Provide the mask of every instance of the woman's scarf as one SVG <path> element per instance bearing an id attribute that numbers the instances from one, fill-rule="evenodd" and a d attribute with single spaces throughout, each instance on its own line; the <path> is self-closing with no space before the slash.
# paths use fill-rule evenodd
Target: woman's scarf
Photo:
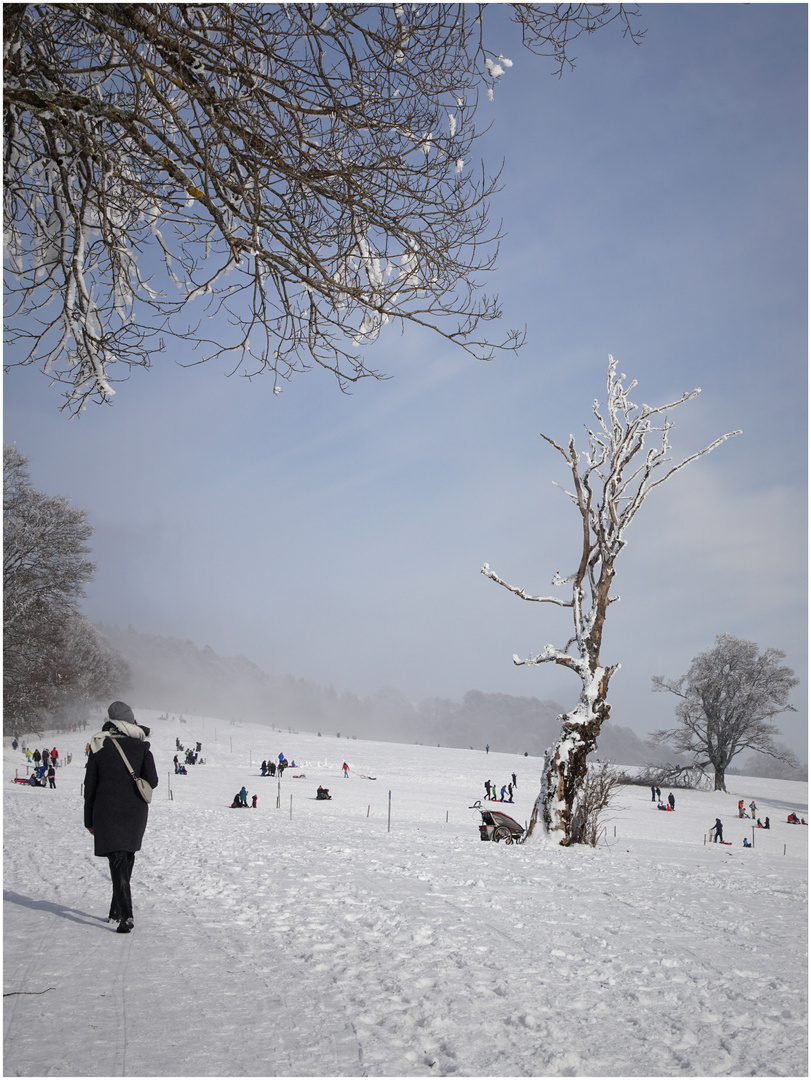
<path id="1" fill-rule="evenodd" d="M 101 748 L 106 738 L 126 736 L 143 741 L 146 737 L 143 729 L 136 724 L 120 720 L 107 721 L 105 725 L 106 730 L 102 730 L 91 737 L 90 741 L 91 751 L 96 754 Z"/>

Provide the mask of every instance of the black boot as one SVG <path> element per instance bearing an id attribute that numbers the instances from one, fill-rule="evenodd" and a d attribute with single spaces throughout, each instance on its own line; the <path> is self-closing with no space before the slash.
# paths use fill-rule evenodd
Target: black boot
<path id="1" fill-rule="evenodd" d="M 130 879 L 134 862 L 134 853 L 122 851 L 116 851 L 108 854 L 113 893 L 110 911 L 110 917 L 122 922 L 132 919 L 133 913 L 130 886 Z M 126 930 L 120 932 L 130 932 Z"/>

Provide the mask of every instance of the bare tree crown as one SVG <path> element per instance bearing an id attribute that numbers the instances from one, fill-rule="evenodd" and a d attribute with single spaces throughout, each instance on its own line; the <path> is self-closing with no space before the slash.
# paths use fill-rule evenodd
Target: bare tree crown
<path id="1" fill-rule="evenodd" d="M 786 654 L 777 648 L 767 648 L 761 654 L 757 644 L 725 633 L 717 636 L 715 645 L 695 657 L 686 675 L 674 680 L 658 676 L 652 679 L 654 692 L 672 692 L 679 700 L 676 709 L 676 726 L 653 732 L 652 739 L 655 743 L 669 742 L 677 751 L 692 754 L 697 767 L 714 766 L 716 790 L 725 790 L 725 772 L 735 756 L 747 748 L 797 766 L 798 762 L 794 754 L 775 742 L 774 716 L 797 710 L 788 701 L 791 689 L 799 683 L 792 669 L 781 663 Z"/>
<path id="2" fill-rule="evenodd" d="M 283 378 L 316 363 L 334 372 L 341 386 L 378 373 L 363 356 L 387 322 L 423 324 L 478 356 L 489 358 L 495 348 L 519 348 L 524 333 L 512 330 L 493 344 L 482 331 L 501 314 L 498 299 L 481 293 L 482 278 L 495 265 L 500 227 L 489 222 L 488 203 L 499 177 L 473 162 L 479 94 L 490 93 L 511 62 L 486 47 L 483 26 L 487 5 L 444 4 L 122 4 L 14 4 L 4 6 L 5 197 L 7 336 L 17 363 L 41 363 L 51 377 L 70 385 L 67 407 L 74 410 L 91 398 L 108 402 L 128 365 L 148 366 L 167 334 L 180 334 L 198 350 L 199 362 L 218 357 L 248 376 L 266 368 Z M 528 48 L 551 59 L 558 71 L 574 63 L 569 51 L 575 37 L 616 21 L 636 40 L 631 10 L 600 5 L 515 5 L 511 9 Z"/>
<path id="3" fill-rule="evenodd" d="M 532 595 L 505 582 L 485 564 L 480 572 L 525 600 L 572 608 L 575 634 L 561 651 L 548 644 L 541 655 L 524 660 L 514 657 L 516 664 L 560 663 L 587 674 L 597 667 L 603 622 L 609 604 L 620 598 L 610 595 L 615 561 L 626 544 L 626 531 L 650 492 L 692 462 L 709 453 L 740 431 L 729 432 L 676 464 L 672 462 L 669 435 L 673 425 L 667 414 L 700 394 L 700 388 L 684 393 L 680 398 L 660 406 L 635 405 L 629 396 L 637 386 L 635 379 L 625 386 L 626 375 L 617 373 L 617 361 L 609 355 L 605 407 L 595 399 L 591 410 L 597 423 L 587 427 L 587 450 L 578 451 L 572 434 L 565 447 L 541 432 L 541 437 L 563 457 L 571 474 L 571 486 L 562 489 L 575 505 L 581 518 L 582 540 L 577 570 L 565 578 L 556 573 L 551 581 L 554 586 L 570 586 L 569 596 Z M 577 658 L 568 655 L 572 646 L 577 646 Z"/>

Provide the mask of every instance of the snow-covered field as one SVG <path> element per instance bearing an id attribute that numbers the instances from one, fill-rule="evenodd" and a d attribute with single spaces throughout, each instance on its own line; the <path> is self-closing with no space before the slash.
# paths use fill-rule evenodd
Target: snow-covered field
<path id="1" fill-rule="evenodd" d="M 539 759 L 456 749 L 355 741 L 198 718 L 164 721 L 135 707 L 137 718 L 153 727 L 152 744 L 161 779 L 133 879 L 135 931 L 122 937 L 105 921 L 110 895 L 107 861 L 95 858 L 81 818 L 84 745 L 101 718 L 80 735 L 57 737 L 56 746 L 74 761 L 58 771 L 56 791 L 12 784 L 16 769 L 25 776 L 24 758 L 4 744 L 4 1075 L 124 1076 L 807 1076 L 807 828 L 785 823 L 791 809 L 808 819 L 807 784 L 730 776 L 728 794 L 677 792 L 676 814 L 658 812 L 646 788 L 623 788 L 598 850 L 481 843 L 472 802 L 484 795 L 484 781 L 519 778 L 513 817 L 526 822 L 539 780 Z M 771 818 L 772 830 L 757 832 L 752 850 L 741 846 L 753 823 L 733 817 L 739 796 Z M 200 739 L 206 763 L 175 777 L 171 765 L 177 735 L 186 747 Z M 280 781 L 259 776 L 258 763 L 281 752 L 297 764 Z M 259 797 L 257 810 L 231 810 L 231 798 L 243 784 Z M 719 814 L 731 846 L 705 844 L 705 835 Z M 317 784 L 331 788 L 332 802 L 315 802 Z"/>

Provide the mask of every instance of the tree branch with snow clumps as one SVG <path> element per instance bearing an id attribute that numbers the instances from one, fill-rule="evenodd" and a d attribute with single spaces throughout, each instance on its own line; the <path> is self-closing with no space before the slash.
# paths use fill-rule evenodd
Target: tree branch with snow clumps
<path id="1" fill-rule="evenodd" d="M 316 365 L 333 372 L 342 390 L 364 377 L 383 378 L 364 356 L 388 324 L 424 326 L 481 359 L 523 344 L 521 329 L 489 336 L 488 327 L 502 316 L 499 300 L 482 292 L 483 278 L 495 265 L 501 226 L 490 223 L 489 204 L 500 175 L 476 164 L 478 95 L 508 76 L 510 61 L 488 47 L 483 26 L 489 5 L 445 4 L 11 4 L 4 6 L 4 220 L 6 247 L 6 365 L 39 364 L 51 380 L 68 385 L 66 409 L 76 413 L 89 399 L 107 403 L 133 366 L 149 367 L 169 336 L 184 339 L 189 364 L 217 360 L 248 377 L 269 370 L 277 381 Z M 602 5 L 511 6 L 527 48 L 550 59 L 559 72 L 573 63 L 569 50 L 574 39 L 615 21 L 636 41 L 632 9 Z"/>
<path id="2" fill-rule="evenodd" d="M 569 587 L 568 597 L 533 595 L 508 583 L 485 564 L 480 572 L 523 600 L 558 605 L 572 610 L 573 635 L 562 649 L 548 644 L 539 654 L 525 659 L 514 656 L 514 664 L 527 665 L 554 663 L 571 669 L 581 680 L 580 700 L 570 713 L 561 715 L 562 735 L 545 756 L 541 788 L 533 813 L 532 828 L 540 819 L 546 832 L 558 835 L 563 846 L 583 839 L 577 834 L 577 800 L 587 772 L 586 757 L 596 747 L 600 729 L 611 711 L 607 698 L 609 682 L 620 664 L 604 665 L 600 656 L 607 609 L 620 598 L 611 594 L 617 558 L 626 545 L 626 531 L 650 492 L 692 462 L 704 456 L 741 431 L 730 432 L 675 464 L 671 464 L 669 434 L 673 425 L 666 414 L 699 395 L 698 388 L 667 404 L 656 407 L 634 404 L 630 397 L 637 382 L 625 383 L 626 375 L 617 373 L 617 362 L 609 356 L 604 410 L 596 399 L 591 409 L 596 422 L 587 428 L 587 449 L 578 452 L 573 435 L 565 447 L 543 433 L 541 437 L 563 457 L 571 475 L 571 487 L 562 489 L 576 507 L 581 521 L 581 541 L 577 569 L 565 578 L 555 573 L 553 587 Z"/>

